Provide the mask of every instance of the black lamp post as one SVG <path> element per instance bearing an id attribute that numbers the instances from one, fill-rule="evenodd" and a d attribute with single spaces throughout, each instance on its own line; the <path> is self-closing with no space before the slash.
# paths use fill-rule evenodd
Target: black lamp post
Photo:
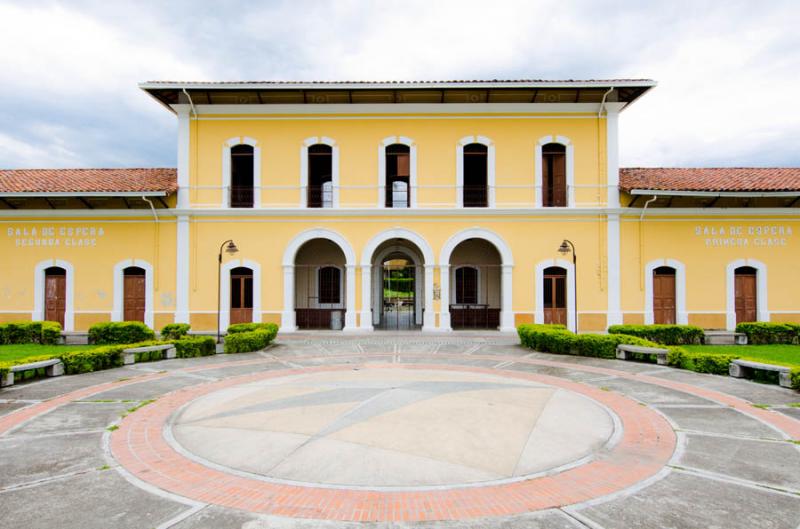
<path id="1" fill-rule="evenodd" d="M 220 247 L 218 257 L 218 301 L 217 324 L 217 344 L 221 343 L 221 331 L 220 327 L 221 323 L 220 321 L 221 313 L 221 269 L 223 250 L 230 255 L 237 253 L 238 249 L 232 240 L 225 240 Z"/>
<path id="2" fill-rule="evenodd" d="M 574 312 L 574 319 L 575 331 L 577 334 L 578 328 L 577 294 L 577 257 L 574 245 L 571 241 L 564 239 L 557 251 L 563 255 L 571 252 L 573 259 L 573 278 L 574 306 L 573 308 Z"/>

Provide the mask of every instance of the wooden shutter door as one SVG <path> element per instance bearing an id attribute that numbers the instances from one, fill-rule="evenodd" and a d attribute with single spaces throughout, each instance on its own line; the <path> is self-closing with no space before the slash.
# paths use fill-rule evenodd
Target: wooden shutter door
<path id="1" fill-rule="evenodd" d="M 564 154 L 552 154 L 552 206 L 559 207 L 564 207 L 567 205 L 566 196 L 567 192 L 566 187 L 566 159 Z"/>
<path id="2" fill-rule="evenodd" d="M 252 307 L 253 305 L 253 282 L 252 275 L 249 274 L 231 275 L 230 306 L 230 324 L 245 323 L 249 323 L 253 321 Z"/>
<path id="3" fill-rule="evenodd" d="M 145 310 L 145 275 L 124 275 L 124 321 L 137 321 L 144 322 Z"/>
<path id="4" fill-rule="evenodd" d="M 736 322 L 753 322 L 757 321 L 757 287 L 755 274 L 735 274 L 735 300 Z"/>
<path id="5" fill-rule="evenodd" d="M 669 274 L 655 274 L 653 278 L 653 309 L 654 323 L 659 324 L 676 324 L 676 310 L 675 275 Z"/>
<path id="6" fill-rule="evenodd" d="M 566 291 L 566 275 L 545 275 L 543 285 L 544 293 L 544 324 L 556 324 L 567 325 Z"/>
<path id="7" fill-rule="evenodd" d="M 62 275 L 46 275 L 45 300 L 45 319 L 49 321 L 59 322 L 63 329 L 65 323 L 66 297 L 66 276 Z"/>

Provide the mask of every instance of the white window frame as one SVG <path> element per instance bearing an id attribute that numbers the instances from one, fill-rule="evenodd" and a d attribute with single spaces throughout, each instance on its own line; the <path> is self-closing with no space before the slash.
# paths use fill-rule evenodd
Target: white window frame
<path id="1" fill-rule="evenodd" d="M 464 146 L 475 143 L 481 144 L 487 147 L 487 191 L 488 193 L 487 208 L 495 208 L 495 203 L 496 155 L 494 142 L 490 138 L 483 136 L 465 136 L 459 140 L 456 150 L 456 173 L 457 199 L 456 204 L 458 208 L 463 208 L 464 169 Z"/>
<path id="2" fill-rule="evenodd" d="M 261 208 L 261 148 L 258 144 L 257 140 L 249 137 L 234 137 L 225 141 L 222 148 L 222 194 L 221 208 L 230 209 L 232 177 L 231 158 L 231 152 L 232 148 L 238 145 L 248 145 L 252 147 L 254 152 L 253 161 L 253 189 L 254 197 L 253 208 Z"/>
<path id="3" fill-rule="evenodd" d="M 154 268 L 149 262 L 139 259 L 129 259 L 118 262 L 114 267 L 113 272 L 113 296 L 111 317 L 111 321 L 118 322 L 124 321 L 124 272 L 126 268 L 133 267 L 138 267 L 145 270 L 145 306 L 144 323 L 153 330 L 154 326 Z"/>
<path id="4" fill-rule="evenodd" d="M 554 136 L 550 135 L 539 139 L 535 147 L 535 164 L 534 185 L 535 189 L 534 198 L 534 207 L 539 208 L 543 208 L 543 146 L 551 143 L 560 144 L 565 146 L 566 156 L 566 175 L 567 197 L 567 207 L 575 207 L 575 187 L 574 164 L 574 146 L 571 140 L 567 137 L 559 135 Z"/>
<path id="5" fill-rule="evenodd" d="M 481 283 L 481 270 L 479 265 L 463 264 L 450 267 L 450 281 L 453 286 L 450 293 L 450 305 L 459 304 L 457 301 L 457 285 L 456 276 L 457 270 L 464 268 L 471 268 L 477 270 L 477 277 L 476 282 L 477 289 L 476 304 L 480 305 L 481 304 L 486 303 L 486 296 L 483 295 L 480 287 Z M 466 303 L 460 303 L 463 305 L 471 305 Z"/>
<path id="6" fill-rule="evenodd" d="M 403 136 L 390 136 L 382 140 L 378 148 L 378 189 L 377 208 L 392 209 L 386 207 L 385 203 L 386 183 L 386 148 L 394 144 L 401 144 L 409 147 L 409 208 L 417 208 L 417 147 L 415 142 L 410 138 Z"/>
<path id="7" fill-rule="evenodd" d="M 314 274 L 312 282 L 314 290 L 317 296 L 316 302 L 317 308 L 322 308 L 341 309 L 345 308 L 344 302 L 345 300 L 345 283 L 346 279 L 344 266 L 333 264 L 323 264 L 318 266 L 314 267 Z M 338 270 L 340 274 L 339 287 L 339 303 L 334 304 L 328 303 L 323 304 L 319 300 L 319 271 L 324 268 L 334 268 Z"/>
<path id="8" fill-rule="evenodd" d="M 677 260 L 664 258 L 651 261 L 646 264 L 645 269 L 645 305 L 644 320 L 646 325 L 653 324 L 654 320 L 653 295 L 654 295 L 654 272 L 656 268 L 663 267 L 668 267 L 675 270 L 676 323 L 682 325 L 688 324 L 688 314 L 686 311 L 686 278 L 685 265 L 681 262 Z"/>
<path id="9" fill-rule="evenodd" d="M 309 175 L 308 158 L 308 151 L 310 146 L 321 144 L 330 146 L 332 150 L 332 172 L 331 176 L 332 190 L 332 208 L 339 208 L 340 171 L 339 168 L 340 156 L 339 147 L 334 139 L 323 136 L 321 137 L 310 137 L 305 139 L 300 149 L 300 183 L 301 189 L 300 206 L 304 208 L 308 208 L 308 194 L 307 192 Z"/>

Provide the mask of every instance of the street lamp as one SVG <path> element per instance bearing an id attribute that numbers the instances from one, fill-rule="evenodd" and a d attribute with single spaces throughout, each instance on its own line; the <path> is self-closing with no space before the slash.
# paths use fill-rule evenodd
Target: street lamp
<path id="1" fill-rule="evenodd" d="M 574 311 L 574 321 L 575 331 L 577 334 L 578 328 L 577 296 L 577 257 L 574 245 L 571 241 L 564 239 L 558 249 L 558 252 L 563 255 L 571 252 L 573 257 L 573 281 L 574 303 L 573 309 Z"/>
<path id="2" fill-rule="evenodd" d="M 221 331 L 220 327 L 221 323 L 220 321 L 221 313 L 221 268 L 223 252 L 223 247 L 225 253 L 232 255 L 238 252 L 238 249 L 232 240 L 225 240 L 220 247 L 218 257 L 218 301 L 217 324 L 217 344 L 221 343 Z"/>

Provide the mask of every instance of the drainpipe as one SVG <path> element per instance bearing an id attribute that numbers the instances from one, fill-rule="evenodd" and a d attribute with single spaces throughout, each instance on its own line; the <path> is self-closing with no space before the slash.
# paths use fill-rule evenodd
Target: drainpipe
<path id="1" fill-rule="evenodd" d="M 612 86 L 605 92 L 602 98 L 599 109 L 598 110 L 598 118 L 601 118 L 604 111 L 607 97 L 607 96 L 616 88 Z"/>
<path id="2" fill-rule="evenodd" d="M 185 94 L 189 101 L 192 114 L 192 115 L 196 117 L 197 115 L 191 96 L 185 88 L 182 89 L 182 90 L 184 94 Z"/>
<path id="3" fill-rule="evenodd" d="M 640 290 L 644 290 L 644 271 L 642 266 L 643 262 L 643 227 L 642 223 L 647 210 L 648 206 L 658 198 L 655 194 L 650 199 L 646 201 L 643 207 L 640 215 L 639 234 L 639 248 Z"/>
<path id="4" fill-rule="evenodd" d="M 151 209 L 154 219 L 154 248 L 153 252 L 154 256 L 154 263 L 153 267 L 154 275 L 153 282 L 155 292 L 158 290 L 158 279 L 160 274 L 154 272 L 159 267 L 159 249 L 160 229 L 159 218 L 153 203 L 150 199 L 143 195 L 142 200 L 148 203 Z"/>

